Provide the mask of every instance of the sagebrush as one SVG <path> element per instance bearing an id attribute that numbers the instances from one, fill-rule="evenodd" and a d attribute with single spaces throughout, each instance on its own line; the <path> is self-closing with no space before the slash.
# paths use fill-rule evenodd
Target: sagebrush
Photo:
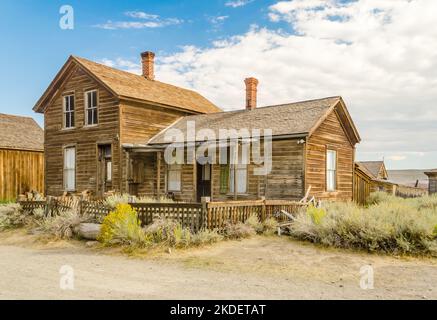
<path id="1" fill-rule="evenodd" d="M 320 209 L 309 207 L 307 212 L 298 216 L 295 222 L 290 228 L 290 232 L 293 237 L 336 247 L 363 249 L 369 251 L 376 251 L 394 254 L 426 254 L 437 255 L 437 196 L 426 196 L 421 198 L 405 199 L 378 193 L 372 194 L 369 199 L 372 204 L 364 208 L 352 203 L 327 203 Z"/>

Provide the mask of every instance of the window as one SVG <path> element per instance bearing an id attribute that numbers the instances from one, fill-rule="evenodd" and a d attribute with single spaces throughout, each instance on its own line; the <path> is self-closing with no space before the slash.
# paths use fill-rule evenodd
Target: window
<path id="1" fill-rule="evenodd" d="M 90 126 L 99 124 L 98 123 L 98 94 L 97 90 L 93 90 L 85 93 L 85 125 Z"/>
<path id="2" fill-rule="evenodd" d="M 236 157 L 236 164 L 230 164 L 230 192 L 234 194 L 234 188 L 235 184 L 234 179 L 236 176 L 237 193 L 241 194 L 247 192 L 247 166 L 249 158 L 249 149 L 247 144 L 243 146 L 239 146 L 236 148 L 230 148 L 235 151 L 233 151 L 235 156 L 236 149 L 238 149 L 238 157 Z"/>
<path id="3" fill-rule="evenodd" d="M 64 121 L 64 128 L 74 128 L 75 124 L 74 112 L 75 110 L 75 104 L 74 95 L 68 95 L 63 97 L 63 101 Z"/>
<path id="4" fill-rule="evenodd" d="M 327 178 L 326 187 L 327 191 L 335 191 L 337 186 L 336 187 L 337 179 L 337 152 L 333 150 L 327 150 L 326 177 Z"/>
<path id="5" fill-rule="evenodd" d="M 75 189 L 75 183 L 76 159 L 76 148 L 74 147 L 69 147 L 64 149 L 64 189 L 67 191 L 74 191 Z"/>
<path id="6" fill-rule="evenodd" d="M 220 175 L 220 194 L 224 194 L 228 193 L 229 187 L 229 159 L 228 154 L 229 154 L 227 146 L 223 147 L 220 147 L 219 152 Z"/>
<path id="7" fill-rule="evenodd" d="M 171 165 L 168 165 L 168 173 L 167 171 L 168 177 L 168 191 L 181 191 L 181 169 L 182 169 L 181 165 L 175 164 Z"/>

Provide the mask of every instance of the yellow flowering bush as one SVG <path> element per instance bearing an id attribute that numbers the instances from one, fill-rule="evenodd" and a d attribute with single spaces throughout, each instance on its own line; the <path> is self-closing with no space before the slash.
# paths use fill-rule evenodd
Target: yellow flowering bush
<path id="1" fill-rule="evenodd" d="M 145 246 L 149 244 L 151 240 L 141 227 L 141 223 L 138 218 L 137 211 L 127 204 L 121 203 L 116 206 L 115 210 L 111 212 L 104 218 L 98 240 L 106 245 L 123 244 Z"/>

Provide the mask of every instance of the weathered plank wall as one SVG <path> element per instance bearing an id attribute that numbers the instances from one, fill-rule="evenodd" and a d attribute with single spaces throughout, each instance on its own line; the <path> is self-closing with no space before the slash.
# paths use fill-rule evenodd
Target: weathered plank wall
<path id="1" fill-rule="evenodd" d="M 358 168 L 356 166 L 355 170 L 354 187 L 354 194 L 353 198 L 355 202 L 362 205 L 366 204 L 366 201 L 370 194 L 371 190 L 371 179 L 363 172 Z"/>
<path id="2" fill-rule="evenodd" d="M 0 149 L 0 201 L 15 200 L 19 194 L 31 191 L 37 191 L 43 194 L 44 188 L 44 156 L 43 152 L 27 151 Z"/>
<path id="3" fill-rule="evenodd" d="M 347 136 L 335 111 L 333 111 L 310 137 L 307 142 L 306 163 L 306 188 L 312 185 L 311 194 L 318 199 L 341 200 L 352 200 L 353 194 L 354 156 L 354 149 Z M 328 149 L 337 150 L 337 190 L 333 192 L 326 191 L 326 154 Z"/>
<path id="4" fill-rule="evenodd" d="M 64 193 L 63 180 L 63 149 L 67 146 L 76 146 L 76 191 L 81 192 L 85 190 L 90 190 L 97 194 L 97 165 L 98 149 L 97 144 L 112 144 L 112 182 L 115 190 L 119 190 L 120 150 L 120 144 L 118 140 L 119 124 L 118 100 L 108 91 L 83 71 L 77 67 L 54 99 L 52 104 L 48 106 L 44 114 L 45 122 L 46 184 L 46 194 L 55 196 Z M 84 127 L 85 122 L 84 91 L 98 89 L 98 117 L 99 125 L 91 127 Z M 75 129 L 63 129 L 63 105 L 62 94 L 74 93 L 75 99 Z"/>

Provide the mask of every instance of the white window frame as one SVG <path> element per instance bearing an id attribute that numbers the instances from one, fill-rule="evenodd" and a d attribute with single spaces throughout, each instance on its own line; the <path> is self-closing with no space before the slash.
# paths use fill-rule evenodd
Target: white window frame
<path id="1" fill-rule="evenodd" d="M 67 95 L 63 95 L 63 128 L 66 129 L 74 129 L 75 127 L 75 120 L 76 122 L 75 115 L 75 103 L 76 103 L 74 94 L 65 94 Z M 68 113 L 70 115 L 70 123 L 73 122 L 73 124 L 72 125 L 67 127 L 67 123 L 66 119 Z M 71 110 L 71 102 L 70 98 L 73 98 L 73 110 Z M 68 109 L 70 110 L 67 110 L 67 98 L 68 100 Z M 73 118 L 73 121 L 71 121 L 72 119 Z M 72 114 L 73 117 L 71 117 Z"/>
<path id="2" fill-rule="evenodd" d="M 237 176 L 237 194 L 246 194 L 248 190 L 248 167 L 250 152 L 250 145 L 247 145 L 245 149 L 240 145 L 236 145 L 230 148 L 232 157 L 233 157 L 233 161 L 231 161 L 229 173 L 230 174 L 229 181 L 229 187 L 230 193 L 234 193 L 235 187 L 234 177 Z M 243 150 L 246 150 L 246 154 L 243 158 Z"/>
<path id="3" fill-rule="evenodd" d="M 63 164 L 64 162 L 63 169 L 63 182 L 64 190 L 67 191 L 75 191 L 76 189 L 76 147 L 74 146 L 69 146 L 64 148 L 63 153 Z M 71 149 L 73 153 L 73 160 L 71 161 L 67 161 L 67 154 Z M 68 180 L 69 177 L 72 177 L 73 181 L 71 183 Z"/>
<path id="4" fill-rule="evenodd" d="M 91 90 L 85 91 L 84 96 L 85 117 L 85 126 L 89 127 L 96 126 L 98 125 L 99 121 L 99 93 L 97 89 L 95 89 Z M 90 107 L 89 104 L 88 98 L 88 94 L 95 92 L 96 94 L 96 105 Z M 88 111 L 91 110 L 95 111 L 96 119 L 96 123 L 90 123 L 88 116 Z"/>
<path id="5" fill-rule="evenodd" d="M 178 164 L 171 164 L 167 165 L 167 191 L 172 192 L 180 192 L 182 188 L 182 165 Z M 171 181 L 172 177 L 176 179 L 172 181 Z M 176 175 L 173 177 L 173 173 Z M 176 184 L 175 188 L 174 184 Z"/>
<path id="6" fill-rule="evenodd" d="M 336 150 L 328 149 L 326 153 L 326 191 L 331 192 L 333 192 L 337 190 L 337 168 L 338 154 Z M 333 155 L 334 159 L 333 160 L 335 161 L 329 161 L 331 160 L 330 155 Z"/>

